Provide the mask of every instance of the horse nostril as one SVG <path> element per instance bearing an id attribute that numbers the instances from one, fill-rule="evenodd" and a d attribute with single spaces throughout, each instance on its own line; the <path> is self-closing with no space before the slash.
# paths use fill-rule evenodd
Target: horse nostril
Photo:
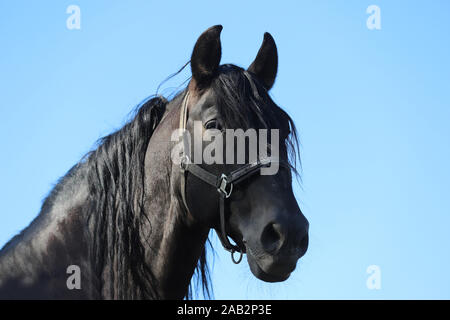
<path id="1" fill-rule="evenodd" d="M 265 251 L 269 253 L 274 254 L 278 252 L 282 246 L 284 242 L 285 236 L 283 231 L 283 227 L 279 224 L 275 223 L 269 223 L 264 229 L 261 235 L 261 243 Z"/>

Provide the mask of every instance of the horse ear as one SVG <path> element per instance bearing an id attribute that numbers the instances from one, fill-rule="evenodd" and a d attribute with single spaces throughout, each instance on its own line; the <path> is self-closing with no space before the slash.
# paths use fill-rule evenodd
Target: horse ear
<path id="1" fill-rule="evenodd" d="M 267 32 L 264 35 L 263 43 L 262 44 L 255 59 L 248 69 L 248 71 L 253 73 L 262 81 L 268 91 L 273 86 L 276 77 L 278 65 L 278 59 L 277 48 L 274 40 L 272 36 Z"/>
<path id="2" fill-rule="evenodd" d="M 208 85 L 216 73 L 221 59 L 221 51 L 220 34 L 223 28 L 220 24 L 215 26 L 211 27 L 201 34 L 194 47 L 191 59 L 191 69 L 193 78 L 197 87 L 204 87 Z"/>

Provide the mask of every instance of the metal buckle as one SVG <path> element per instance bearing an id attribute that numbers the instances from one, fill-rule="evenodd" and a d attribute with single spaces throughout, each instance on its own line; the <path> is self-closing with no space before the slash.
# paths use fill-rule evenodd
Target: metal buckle
<path id="1" fill-rule="evenodd" d="M 229 183 L 225 174 L 222 174 L 220 178 L 220 182 L 219 186 L 217 190 L 225 196 L 225 198 L 229 198 L 230 197 L 233 190 L 233 183 Z M 229 185 L 229 189 L 227 192 L 227 188 Z"/>

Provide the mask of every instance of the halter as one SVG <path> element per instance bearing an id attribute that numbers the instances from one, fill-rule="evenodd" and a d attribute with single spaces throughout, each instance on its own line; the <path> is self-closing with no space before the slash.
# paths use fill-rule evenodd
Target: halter
<path id="1" fill-rule="evenodd" d="M 181 129 L 183 142 L 180 154 L 181 158 L 180 166 L 181 170 L 181 194 L 185 208 L 189 211 L 186 199 L 186 175 L 190 173 L 206 183 L 217 189 L 220 196 L 219 203 L 220 211 L 220 232 L 216 232 L 224 248 L 231 253 L 232 261 L 236 264 L 241 262 L 243 255 L 243 251 L 239 246 L 231 244 L 228 238 L 225 228 L 225 200 L 230 197 L 233 191 L 233 186 L 246 179 L 258 172 L 261 168 L 270 166 L 274 162 L 278 162 L 286 166 L 286 164 L 270 157 L 259 159 L 257 161 L 244 165 L 228 174 L 223 173 L 219 175 L 213 174 L 196 164 L 191 162 L 189 156 L 186 152 L 189 148 L 189 143 L 185 134 L 187 119 L 189 96 L 189 92 L 187 92 L 182 105 L 179 128 Z M 241 253 L 237 261 L 234 256 L 235 251 Z"/>

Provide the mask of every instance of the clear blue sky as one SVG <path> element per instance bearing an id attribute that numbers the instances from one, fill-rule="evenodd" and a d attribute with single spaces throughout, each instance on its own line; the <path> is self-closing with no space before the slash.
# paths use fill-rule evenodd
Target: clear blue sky
<path id="1" fill-rule="evenodd" d="M 216 298 L 307 299 L 361 299 L 450 298 L 450 3 L 446 1 L 220 1 L 32 1 L 0 1 L 0 134 L 1 138 L 0 178 L 0 246 L 27 225 L 38 213 L 43 199 L 58 179 L 91 148 L 98 138 L 122 126 L 130 111 L 142 100 L 155 92 L 159 83 L 189 60 L 195 40 L 209 25 L 222 24 L 223 63 L 229 62 L 246 67 L 251 63 L 260 45 L 264 31 L 272 32 L 279 49 L 279 74 L 272 92 L 274 100 L 291 114 L 299 129 L 302 146 L 303 182 L 295 188 L 299 203 L 310 222 L 310 248 L 289 280 L 278 284 L 266 284 L 253 277 L 246 263 L 234 265 L 215 237 L 211 238 L 217 253 L 212 274 Z M 81 8 L 81 30 L 68 30 L 66 8 L 73 3 Z M 368 30 L 366 8 L 373 3 L 381 8 L 381 30 Z M 381 271 L 381 290 L 369 290 L 366 286 L 368 265 L 378 265 Z M 184 73 L 162 87 L 162 93 L 168 93 L 187 78 L 188 73 Z"/>

